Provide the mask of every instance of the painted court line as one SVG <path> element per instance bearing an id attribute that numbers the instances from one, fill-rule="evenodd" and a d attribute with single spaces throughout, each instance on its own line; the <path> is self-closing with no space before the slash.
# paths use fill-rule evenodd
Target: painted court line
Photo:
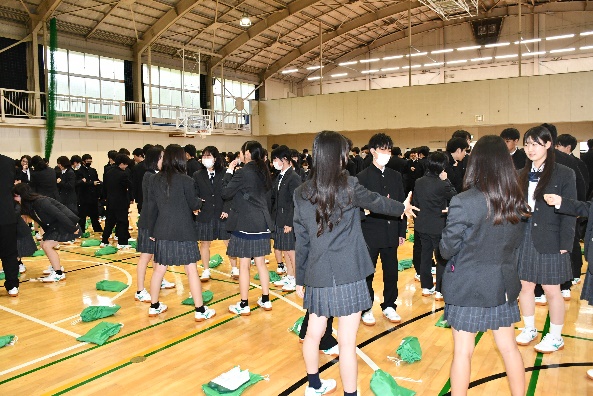
<path id="1" fill-rule="evenodd" d="M 2 376 L 34 364 L 61 354 L 84 346 L 88 344 L 88 342 L 82 342 L 76 344 L 72 346 L 38 358 L 24 363 L 20 365 L 11 368 L 0 372 L 0 376 Z"/>
<path id="2" fill-rule="evenodd" d="M 11 309 L 4 306 L 0 305 L 0 309 L 13 314 L 22 318 L 32 321 L 41 325 L 62 333 L 70 336 L 76 338 L 80 337 L 81 335 L 61 328 L 52 324 L 33 317 Z"/>

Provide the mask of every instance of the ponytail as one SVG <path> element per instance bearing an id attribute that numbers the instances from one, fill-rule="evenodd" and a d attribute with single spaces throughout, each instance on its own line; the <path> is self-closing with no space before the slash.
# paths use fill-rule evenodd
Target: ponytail
<path id="1" fill-rule="evenodd" d="M 272 186 L 272 181 L 269 169 L 264 160 L 264 150 L 260 143 L 256 141 L 248 141 L 243 144 L 241 150 L 244 154 L 247 150 L 251 153 L 251 158 L 255 163 L 258 169 L 258 173 L 261 179 L 264 184 L 266 191 L 270 190 Z"/>

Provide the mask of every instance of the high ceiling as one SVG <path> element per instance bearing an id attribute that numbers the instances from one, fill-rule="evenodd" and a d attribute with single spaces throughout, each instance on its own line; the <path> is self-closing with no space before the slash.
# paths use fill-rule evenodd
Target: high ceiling
<path id="1" fill-rule="evenodd" d="M 266 78 L 288 78 L 277 72 L 290 67 L 302 68 L 319 62 L 320 31 L 323 32 L 323 59 L 332 62 L 345 59 L 348 55 L 371 46 L 379 40 L 388 41 L 389 37 L 399 37 L 407 30 L 409 8 L 413 27 L 437 23 L 442 19 L 429 8 L 416 1 L 385 0 L 137 0 L 2 0 L 0 7 L 0 18 L 26 26 L 38 27 L 51 17 L 57 17 L 58 32 L 83 40 L 110 43 L 127 47 L 136 52 L 144 52 L 149 46 L 153 52 L 175 56 L 181 48 L 194 53 L 199 51 L 211 68 L 220 66 Z M 502 16 L 508 14 L 510 5 L 516 5 L 517 0 L 486 0 L 479 2 L 479 17 Z M 251 19 L 252 27 L 242 27 L 238 22 L 245 14 Z M 531 0 L 526 4 L 531 8 L 549 3 L 549 1 Z M 554 3 L 576 3 L 568 0 Z"/>

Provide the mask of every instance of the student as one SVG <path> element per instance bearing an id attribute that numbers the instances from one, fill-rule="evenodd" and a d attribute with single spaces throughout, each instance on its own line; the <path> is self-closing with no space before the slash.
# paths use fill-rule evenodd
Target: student
<path id="1" fill-rule="evenodd" d="M 521 289 L 521 283 L 517 274 L 517 252 L 520 245 L 525 225 L 521 218 L 528 215 L 527 205 L 504 141 L 498 136 L 488 135 L 481 138 L 476 144 L 469 160 L 464 182 L 465 191 L 452 198 L 446 226 L 442 233 L 440 248 L 441 255 L 448 261 L 443 278 L 443 291 L 445 302 L 445 318 L 453 329 L 454 353 L 451 369 L 451 395 L 466 395 L 470 381 L 471 363 L 475 342 L 475 332 L 493 330 L 495 342 L 503 358 L 512 396 L 525 395 L 525 372 L 522 358 L 514 339 L 514 323 L 520 320 L 517 298 Z"/>
<path id="2" fill-rule="evenodd" d="M 40 195 L 59 200 L 59 194 L 56 179 L 56 175 L 53 169 L 49 168 L 46 161 L 38 155 L 33 157 L 32 156 L 31 164 L 33 171 L 31 174 L 31 179 L 30 184 L 34 192 Z"/>
<path id="3" fill-rule="evenodd" d="M 21 216 L 21 209 L 20 205 L 16 205 L 15 210 L 17 217 L 17 249 L 18 253 L 19 273 L 26 273 L 26 268 L 24 264 L 21 259 L 24 257 L 32 256 L 37 249 L 35 242 L 31 234 L 31 229 L 30 227 Z"/>
<path id="4" fill-rule="evenodd" d="M 80 207 L 79 213 L 81 230 L 85 228 L 87 216 L 91 219 L 91 222 L 94 232 L 103 232 L 103 229 L 99 221 L 98 206 L 99 193 L 101 181 L 99 181 L 96 169 L 91 166 L 92 162 L 92 157 L 88 154 L 84 154 L 82 157 L 82 164 L 80 171 L 86 181 L 81 188 L 81 193 L 79 197 Z"/>
<path id="5" fill-rule="evenodd" d="M 564 300 L 559 286 L 564 282 L 573 279 L 570 257 L 575 229 L 575 217 L 556 213 L 553 207 L 548 206 L 543 199 L 544 193 L 554 193 L 569 199 L 576 199 L 577 195 L 575 174 L 572 170 L 555 162 L 555 155 L 552 136 L 549 130 L 541 125 L 527 130 L 523 139 L 527 158 L 526 165 L 519 177 L 520 186 L 527 197 L 532 215 L 529 220 L 519 254 L 519 275 L 522 285 L 519 301 L 525 327 L 516 338 L 518 345 L 529 345 L 537 336 L 537 330 L 535 326 L 535 299 L 534 290 L 536 284 L 541 284 L 548 300 L 550 320 L 550 330 L 535 347 L 536 352 L 551 353 L 563 348 L 564 344 L 561 334 L 564 322 L 565 310 Z"/>
<path id="6" fill-rule="evenodd" d="M 162 161 L 162 171 L 150 178 L 146 198 L 145 207 L 146 213 L 140 217 L 148 216 L 147 223 L 150 238 L 155 239 L 154 267 L 150 285 L 151 305 L 149 309 L 149 316 L 154 317 L 166 311 L 168 306 L 159 302 L 159 294 L 164 276 L 168 266 L 183 265 L 188 278 L 189 286 L 195 305 L 195 312 L 194 317 L 196 322 L 201 322 L 215 316 L 215 311 L 203 305 L 201 284 L 198 275 L 196 262 L 201 258 L 196 241 L 197 237 L 193 223 L 192 213 L 200 208 L 203 200 L 197 196 L 193 181 L 187 174 L 185 153 L 181 146 L 171 144 L 165 149 Z"/>
<path id="7" fill-rule="evenodd" d="M 44 251 L 50 262 L 50 268 L 45 272 L 47 276 L 40 279 L 43 282 L 57 282 L 65 279 L 66 276 L 63 268 L 60 264 L 59 253 L 53 248 L 60 242 L 65 242 L 73 240 L 80 235 L 80 229 L 78 225 L 78 217 L 70 210 L 65 206 L 52 198 L 33 193 L 29 185 L 21 183 L 16 185 L 13 190 L 14 200 L 21 205 L 21 213 L 29 217 L 43 228 L 44 232 L 40 246 Z"/>
<path id="8" fill-rule="evenodd" d="M 31 179 L 31 168 L 30 170 L 31 157 L 28 155 L 23 155 L 20 160 L 19 167 L 17 171 L 16 180 L 22 183 L 29 183 Z"/>
<path id="9" fill-rule="evenodd" d="M 462 190 L 464 174 L 465 173 L 464 160 L 466 156 L 466 150 L 470 147 L 466 139 L 458 137 L 453 137 L 447 142 L 446 153 L 448 160 L 448 164 L 445 170 L 450 181 L 457 191 L 461 191 Z"/>
<path id="10" fill-rule="evenodd" d="M 360 208 L 366 208 L 372 212 L 398 216 L 405 214 L 412 215 L 412 207 L 409 203 L 409 196 L 403 204 L 369 191 L 360 185 L 356 177 L 349 177 L 345 170 L 349 149 L 346 139 L 336 132 L 322 131 L 315 137 L 313 145 L 313 162 L 311 178 L 297 189 L 294 195 L 295 209 L 294 222 L 296 238 L 296 272 L 297 294 L 304 299 L 303 306 L 310 313 L 307 331 L 303 345 L 303 353 L 309 384 L 304 395 L 322 395 L 334 392 L 336 385 L 335 379 L 321 380 L 319 376 L 319 341 L 326 330 L 328 317 L 338 317 L 340 331 L 338 337 L 340 356 L 340 371 L 345 395 L 357 395 L 357 373 L 356 336 L 361 317 L 361 311 L 369 309 L 372 304 L 365 278 L 375 271 L 362 233 L 360 219 Z"/>
<path id="11" fill-rule="evenodd" d="M 277 286 L 282 287 L 282 291 L 294 291 L 296 287 L 295 278 L 295 236 L 293 228 L 293 222 L 294 208 L 293 197 L 295 189 L 301 184 L 301 177 L 293 170 L 290 154 L 290 150 L 286 145 L 282 145 L 272 151 L 271 157 L 274 167 L 278 174 L 272 185 L 271 200 L 271 217 L 274 224 L 274 232 L 271 234 L 274 241 L 274 250 L 279 269 L 284 266 L 286 274 L 280 281 L 273 283 Z M 282 258 L 284 256 L 286 261 L 284 264 Z M 304 160 L 303 164 L 308 163 Z"/>
<path id="12" fill-rule="evenodd" d="M 60 199 L 58 200 L 75 214 L 78 214 L 78 201 L 76 193 L 76 176 L 73 169 L 72 169 L 70 160 L 66 156 L 62 156 L 57 159 L 58 166 L 61 172 L 57 179 L 57 183 Z"/>
<path id="13" fill-rule="evenodd" d="M 241 301 L 229 307 L 229 312 L 246 316 L 250 315 L 250 307 L 248 303 L 248 296 L 251 258 L 253 258 L 259 272 L 262 295 L 257 302 L 258 306 L 267 311 L 272 310 L 272 304 L 269 298 L 269 275 L 264 256 L 270 253 L 270 240 L 273 224 L 269 211 L 269 192 L 272 186 L 272 182 L 268 168 L 264 161 L 264 149 L 258 141 L 247 141 L 242 145 L 239 157 L 231 162 L 223 179 L 222 199 L 231 200 L 229 216 L 227 223 L 227 231 L 232 232 L 227 250 L 227 255 L 239 258 L 239 281 Z M 240 162 L 246 164 L 239 170 L 234 170 Z"/>
<path id="14" fill-rule="evenodd" d="M 450 200 L 457 192 L 448 178 L 448 173 L 444 171 L 448 164 L 447 156 L 442 152 L 433 152 L 426 159 L 426 175 L 416 180 L 412 203 L 420 209 L 414 223 L 414 229 L 421 242 L 420 273 L 422 292 L 422 296 L 429 296 L 435 293 L 435 300 L 442 301 L 441 284 L 446 261 L 442 258 L 439 252 L 439 243 L 441 239 L 441 233 L 446 223 L 446 215 L 443 211 L 447 208 Z M 433 262 L 433 254 L 437 261 L 436 276 L 436 286 L 433 288 L 433 279 L 431 271 Z"/>
<path id="15" fill-rule="evenodd" d="M 116 235 L 118 244 L 118 248 L 129 248 L 128 241 L 129 234 L 128 231 L 129 222 L 128 213 L 130 202 L 129 188 L 131 187 L 131 181 L 128 172 L 126 172 L 129 162 L 129 158 L 124 154 L 118 154 L 115 159 L 114 166 L 104 177 L 103 189 L 107 198 L 107 205 L 105 225 L 102 237 L 102 246 L 108 245 L 110 236 L 114 226 L 116 227 Z"/>
<path id="16" fill-rule="evenodd" d="M 204 168 L 194 173 L 193 178 L 197 194 L 204 199 L 201 209 L 195 218 L 195 225 L 197 233 L 204 270 L 200 279 L 203 283 L 209 281 L 211 275 L 209 267 L 210 251 L 211 242 L 215 240 L 222 240 L 224 244 L 228 247 L 230 237 L 230 233 L 226 231 L 226 223 L 228 216 L 228 208 L 229 204 L 222 199 L 222 190 L 223 186 L 222 181 L 226 171 L 223 165 L 222 158 L 217 148 L 213 146 L 206 146 L 202 153 L 202 164 Z M 231 264 L 231 278 L 235 279 L 239 279 L 239 270 L 237 267 L 236 257 L 229 257 Z"/>
<path id="17" fill-rule="evenodd" d="M 383 300 L 380 305 L 384 317 L 391 323 L 401 323 L 401 317 L 396 311 L 397 307 L 395 303 L 398 297 L 398 267 L 397 250 L 405 241 L 407 221 L 398 217 L 369 212 L 362 220 L 361 226 L 364 238 L 374 267 L 375 269 L 380 255 L 383 272 Z M 364 188 L 381 195 L 401 202 L 405 200 L 405 195 L 402 177 L 400 173 L 386 166 L 390 159 L 393 142 L 391 138 L 383 133 L 372 135 L 368 145 L 372 162 L 370 166 L 364 169 L 356 175 L 359 182 Z M 361 320 L 364 325 L 373 326 L 376 322 L 371 308 L 362 312 Z M 375 295 L 373 287 L 374 272 L 367 276 L 366 281 L 371 301 L 372 303 Z"/>
<path id="18" fill-rule="evenodd" d="M 516 170 L 520 170 L 524 168 L 527 157 L 524 150 L 519 148 L 518 147 L 520 136 L 519 131 L 515 128 L 506 128 L 500 133 L 500 137 L 504 140 L 508 150 L 512 158 L 514 166 Z"/>
<path id="19" fill-rule="evenodd" d="M 194 173 L 204 168 L 204 167 L 196 158 L 197 154 L 197 150 L 195 146 L 191 144 L 189 144 L 184 147 L 184 149 L 187 161 L 187 173 L 191 178 Z"/>
<path id="20" fill-rule="evenodd" d="M 4 155 L 0 154 L 0 258 L 6 278 L 4 286 L 9 296 L 18 296 L 19 290 L 19 280 L 18 275 L 19 269 L 17 257 L 18 256 L 17 243 L 17 218 L 14 209 L 14 198 L 11 192 L 15 181 L 14 160 Z M 21 183 L 22 185 L 26 185 L 26 183 Z"/>

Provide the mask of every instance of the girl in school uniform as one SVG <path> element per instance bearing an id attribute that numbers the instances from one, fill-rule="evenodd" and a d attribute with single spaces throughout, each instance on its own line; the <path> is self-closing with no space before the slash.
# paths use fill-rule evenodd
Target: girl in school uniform
<path id="1" fill-rule="evenodd" d="M 43 282 L 57 282 L 65 279 L 64 269 L 60 264 L 59 253 L 53 248 L 60 242 L 67 242 L 73 240 L 80 235 L 80 228 L 78 224 L 78 216 L 61 203 L 54 199 L 33 193 L 31 187 L 27 184 L 22 183 L 16 185 L 13 190 L 14 200 L 21 205 L 21 213 L 29 217 L 41 226 L 44 231 L 43 238 L 40 245 L 50 262 L 50 267 L 47 272 L 47 276 L 40 279 Z"/>
<path id="2" fill-rule="evenodd" d="M 204 270 L 200 279 L 203 282 L 208 282 L 210 278 L 210 271 L 209 267 L 210 251 L 211 242 L 215 240 L 222 240 L 224 244 L 228 247 L 230 237 L 230 233 L 226 230 L 226 221 L 228 217 L 228 203 L 223 200 L 222 195 L 223 183 L 222 183 L 226 170 L 223 164 L 223 160 L 217 148 L 213 146 L 206 146 L 202 152 L 202 164 L 205 168 L 198 171 L 193 174 L 194 182 L 198 196 L 203 197 L 204 200 L 201 208 L 195 219 L 195 225 L 199 243 Z M 231 277 L 234 279 L 239 279 L 239 270 L 237 267 L 236 257 L 229 257 L 231 265 Z"/>
<path id="3" fill-rule="evenodd" d="M 138 227 L 137 252 L 140 252 L 140 257 L 137 266 L 137 291 L 134 296 L 134 300 L 146 303 L 151 303 L 151 298 L 150 293 L 144 288 L 147 265 L 154 257 L 156 242 L 150 239 L 148 228 L 148 217 L 144 211 L 138 222 Z M 163 149 L 160 145 L 149 149 L 146 154 L 144 162 L 147 169 L 143 176 L 142 185 L 143 195 L 144 199 L 142 203 L 146 202 L 150 183 L 153 176 L 159 172 L 162 166 Z M 175 287 L 175 283 L 169 282 L 163 278 L 161 285 L 161 289 L 169 289 Z"/>
<path id="4" fill-rule="evenodd" d="M 22 261 L 22 258 L 32 256 L 37 249 L 35 242 L 31 234 L 31 229 L 22 217 L 21 214 L 21 209 L 20 205 L 16 205 L 17 223 L 17 247 L 19 267 L 19 272 L 22 273 L 26 272 L 26 268 Z"/>
<path id="5" fill-rule="evenodd" d="M 149 316 L 154 317 L 166 311 L 168 306 L 159 302 L 159 294 L 163 278 L 167 270 L 167 266 L 183 265 L 189 281 L 189 287 L 195 303 L 195 321 L 199 322 L 215 317 L 215 311 L 203 305 L 201 284 L 198 275 L 196 262 L 201 258 L 196 241 L 197 237 L 193 223 L 192 213 L 200 208 L 202 204 L 201 198 L 197 196 L 192 178 L 186 175 L 186 156 L 183 148 L 178 145 L 168 145 L 164 152 L 162 163 L 162 171 L 155 175 L 150 180 L 147 193 L 148 200 L 144 201 L 142 217 L 147 216 L 147 225 L 150 237 L 156 241 L 154 256 L 154 267 L 150 285 L 151 305 L 149 309 Z"/>
<path id="6" fill-rule="evenodd" d="M 268 167 L 264 161 L 264 149 L 258 141 L 247 141 L 242 146 L 239 156 L 230 163 L 223 180 L 222 199 L 231 200 L 227 228 L 231 235 L 226 255 L 239 258 L 239 281 L 241 301 L 229 307 L 231 313 L 246 316 L 250 315 L 250 307 L 248 303 L 249 279 L 251 258 L 253 258 L 259 272 L 262 295 L 256 303 L 264 310 L 268 311 L 272 310 L 272 304 L 269 298 L 269 275 L 265 262 L 264 256 L 270 253 L 270 238 L 273 225 L 269 211 L 270 190 L 272 183 Z M 242 162 L 244 166 L 239 170 L 235 172 L 235 168 Z"/>
<path id="7" fill-rule="evenodd" d="M 337 386 L 334 379 L 323 380 L 319 379 L 319 346 L 329 317 L 337 317 L 339 322 L 338 340 L 340 357 L 340 371 L 345 395 L 357 395 L 357 373 L 356 336 L 361 317 L 361 312 L 370 308 L 372 304 L 366 282 L 366 277 L 375 271 L 362 232 L 360 217 L 360 207 L 374 212 L 395 216 L 406 214 L 413 215 L 409 196 L 403 204 L 369 191 L 360 185 L 356 177 L 349 177 L 346 170 L 349 148 L 346 139 L 336 132 L 322 131 L 315 137 L 313 145 L 313 163 L 310 178 L 294 192 L 294 228 L 296 236 L 296 292 L 304 300 L 303 307 L 309 311 L 309 321 L 303 345 L 303 353 L 309 384 L 304 395 L 323 395 L 333 392 Z"/>
<path id="8" fill-rule="evenodd" d="M 548 299 L 550 322 L 550 330 L 535 347 L 536 352 L 551 353 L 563 348 L 564 344 L 561 334 L 564 322 L 565 306 L 560 288 L 560 284 L 573 279 L 570 256 L 574 241 L 575 223 L 574 217 L 558 213 L 544 201 L 544 194 L 555 194 L 568 199 L 576 199 L 576 178 L 572 170 L 555 162 L 553 139 L 548 129 L 539 125 L 527 131 L 524 136 L 525 151 L 528 158 L 519 178 L 520 185 L 527 199 L 532 214 L 527 225 L 522 245 L 519 254 L 519 275 L 522 285 L 519 302 L 525 326 L 516 338 L 517 345 L 529 345 L 537 336 L 537 330 L 534 323 L 535 307 L 535 284 L 541 284 Z"/>

